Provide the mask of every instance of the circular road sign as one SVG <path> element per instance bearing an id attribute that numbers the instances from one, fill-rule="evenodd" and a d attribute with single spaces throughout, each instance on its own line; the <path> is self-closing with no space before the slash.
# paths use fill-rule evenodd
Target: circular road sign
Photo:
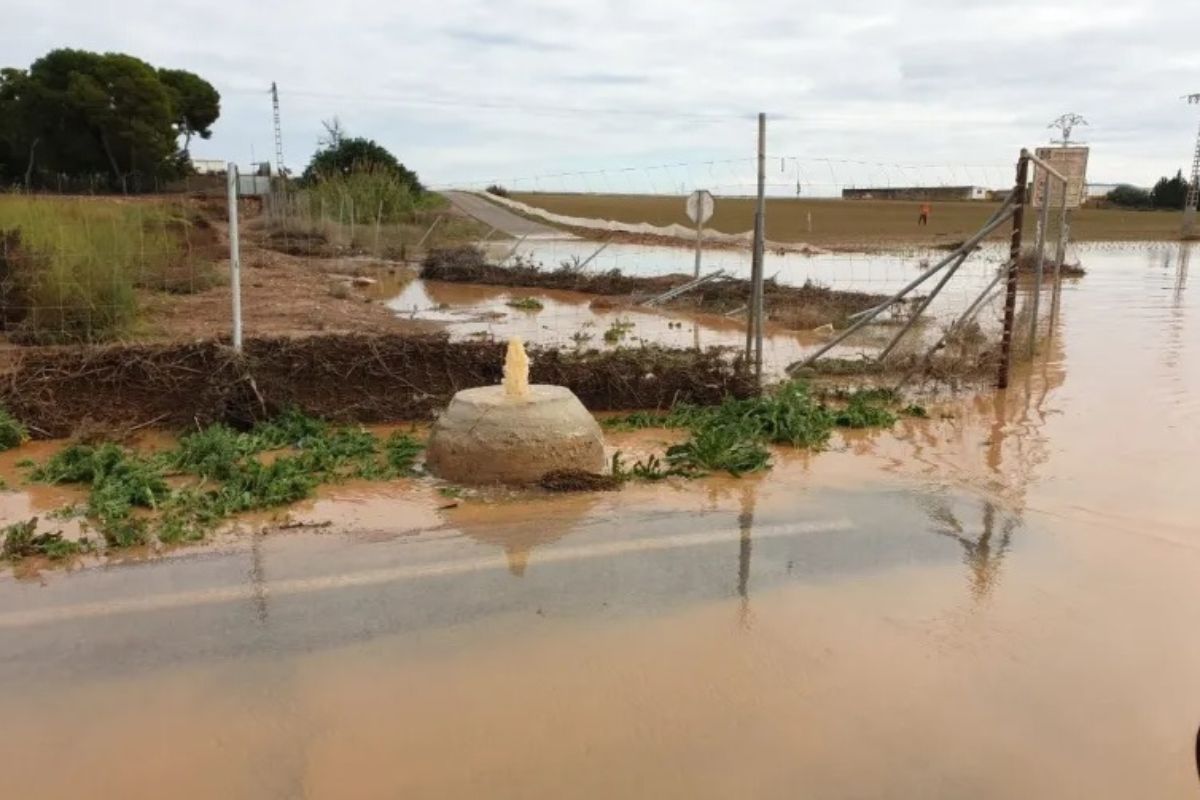
<path id="1" fill-rule="evenodd" d="M 715 203 L 713 195 L 707 190 L 697 190 L 690 194 L 686 201 L 686 214 L 694 224 L 702 225 L 710 220 L 714 212 Z"/>

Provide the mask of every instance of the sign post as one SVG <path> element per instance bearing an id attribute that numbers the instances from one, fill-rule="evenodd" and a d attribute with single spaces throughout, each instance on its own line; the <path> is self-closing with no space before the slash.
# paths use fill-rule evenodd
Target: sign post
<path id="1" fill-rule="evenodd" d="M 707 190 L 696 190 L 686 199 L 686 212 L 688 217 L 696 226 L 695 263 L 694 276 L 699 279 L 701 270 L 702 244 L 702 234 L 704 224 L 711 219 L 715 208 L 715 201 L 713 195 Z"/>

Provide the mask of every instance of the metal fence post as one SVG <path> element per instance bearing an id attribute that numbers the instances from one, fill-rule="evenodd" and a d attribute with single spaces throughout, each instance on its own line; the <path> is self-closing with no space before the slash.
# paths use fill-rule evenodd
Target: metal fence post
<path id="1" fill-rule="evenodd" d="M 1062 204 L 1059 227 L 1059 237 L 1056 252 L 1055 280 L 1056 286 L 1061 278 L 1061 270 L 1065 261 L 1067 244 L 1069 233 L 1068 204 L 1068 184 L 1064 181 L 1062 185 Z"/>
<path id="2" fill-rule="evenodd" d="M 754 265 L 754 314 L 755 364 L 756 384 L 761 392 L 762 386 L 763 364 L 764 307 L 764 286 L 765 218 L 765 162 L 766 140 L 766 114 L 760 112 L 758 116 L 757 191 L 757 202 L 755 218 L 754 245 L 753 261 Z"/>
<path id="3" fill-rule="evenodd" d="M 1013 194 L 1015 205 L 1013 213 L 1013 224 L 1010 245 L 1010 258 L 1007 265 L 1008 270 L 1005 295 L 1005 306 L 999 370 L 996 388 L 1004 389 L 1008 388 L 1018 282 L 1019 264 L 1021 253 L 1024 213 L 1026 201 L 1026 187 L 1028 176 L 1028 152 L 1023 149 L 1019 157 Z"/>
<path id="4" fill-rule="evenodd" d="M 240 249 L 238 219 L 238 171 L 235 163 L 230 162 L 227 166 L 228 202 L 228 231 L 230 246 L 230 266 L 232 309 L 232 344 L 235 351 L 240 353 L 242 349 L 242 324 L 240 270 Z"/>
<path id="5" fill-rule="evenodd" d="M 420 250 L 424 245 L 426 241 L 432 234 L 434 230 L 442 220 L 442 216 L 440 215 L 434 219 L 434 220 L 423 236 L 421 237 L 416 246 L 416 249 Z"/>
<path id="6" fill-rule="evenodd" d="M 1037 331 L 1041 291 L 1044 277 L 1044 257 L 1046 232 L 1049 224 L 1050 198 L 1050 173 L 1044 170 L 1044 176 L 1042 182 L 1042 206 L 1039 218 L 1036 237 L 1035 282 L 1031 299 L 1031 311 L 1029 354 L 1032 359 L 1036 352 Z"/>

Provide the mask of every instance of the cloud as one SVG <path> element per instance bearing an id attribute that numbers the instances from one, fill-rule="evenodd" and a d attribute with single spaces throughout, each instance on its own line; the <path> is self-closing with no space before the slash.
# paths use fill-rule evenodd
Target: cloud
<path id="1" fill-rule="evenodd" d="M 474 30 L 450 28 L 443 30 L 443 34 L 453 40 L 471 46 L 515 48 L 538 52 L 559 51 L 567 49 L 561 45 L 540 41 L 534 38 L 517 34 L 496 33 Z"/>
<path id="2" fill-rule="evenodd" d="M 99 15 L 82 0 L 17 0 L 0 32 L 0 48 L 8 64 L 23 66 L 50 48 L 65 46 L 130 52 L 157 64 L 189 68 L 209 78 L 223 94 L 223 113 L 211 140 L 196 144 L 197 156 L 246 160 L 273 152 L 268 86 L 278 81 L 283 105 L 285 157 L 292 167 L 302 167 L 314 148 L 322 119 L 338 115 L 351 132 L 377 139 L 434 184 L 478 183 L 501 175 L 534 183 L 534 176 L 558 175 L 560 189 L 627 182 L 631 190 L 677 190 L 680 183 L 748 183 L 755 138 L 754 114 L 769 113 L 769 150 L 779 161 L 773 183 L 795 185 L 794 172 L 823 176 L 826 184 L 908 175 L 972 175 L 1003 184 L 1018 149 L 1048 141 L 1047 122 L 1067 110 L 1082 113 L 1092 125 L 1079 131 L 1092 145 L 1091 174 L 1096 180 L 1146 183 L 1187 164 L 1199 115 L 1178 97 L 1200 89 L 1200 56 L 1191 39 L 1200 22 L 1200 4 L 1149 0 L 1002 0 L 968 4 L 957 0 L 763 0 L 751 7 L 728 0 L 597 0 L 583 4 L 549 0 L 447 0 L 399 5 L 376 0 L 252 4 L 223 0 L 125 0 L 120 13 Z"/>

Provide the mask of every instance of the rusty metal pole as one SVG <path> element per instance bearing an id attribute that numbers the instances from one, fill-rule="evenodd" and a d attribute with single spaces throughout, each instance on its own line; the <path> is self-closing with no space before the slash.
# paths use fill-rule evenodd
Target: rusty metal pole
<path id="1" fill-rule="evenodd" d="M 1017 166 L 1013 197 L 1016 203 L 1013 213 L 1013 224 L 1010 245 L 1010 257 L 1007 267 L 1008 271 L 1006 284 L 1004 321 L 997 388 L 1005 390 L 1008 386 L 1015 320 L 1015 312 L 1020 264 L 1025 204 L 1027 200 L 1026 191 L 1029 160 L 1027 151 L 1022 149 Z"/>

